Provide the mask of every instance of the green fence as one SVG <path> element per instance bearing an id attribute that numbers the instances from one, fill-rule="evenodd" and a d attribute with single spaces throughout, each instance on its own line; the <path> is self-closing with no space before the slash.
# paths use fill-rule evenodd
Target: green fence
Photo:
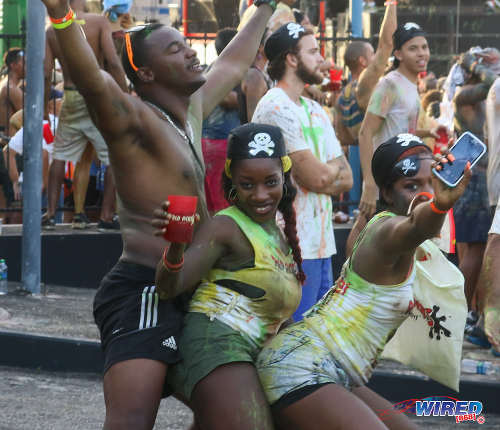
<path id="1" fill-rule="evenodd" d="M 14 37 L 2 37 L 0 40 L 0 50 L 2 57 L 5 51 L 14 46 L 23 47 L 24 39 L 23 35 L 26 27 L 26 0 L 0 0 L 0 34 Z"/>

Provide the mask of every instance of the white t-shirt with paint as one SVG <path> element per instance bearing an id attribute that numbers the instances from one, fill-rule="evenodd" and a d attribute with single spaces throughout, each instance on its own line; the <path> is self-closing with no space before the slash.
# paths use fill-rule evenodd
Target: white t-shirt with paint
<path id="1" fill-rule="evenodd" d="M 319 104 L 307 98 L 301 98 L 301 106 L 294 103 L 282 89 L 277 87 L 268 91 L 259 102 L 253 115 L 252 122 L 273 125 L 280 127 L 284 136 L 288 154 L 304 150 L 310 150 L 317 159 L 324 163 L 343 155 L 341 147 L 327 114 Z M 298 192 L 294 205 L 296 211 L 298 236 L 303 259 L 329 258 L 336 253 L 332 216 L 332 203 L 331 196 L 310 191 L 297 185 Z"/>
<path id="2" fill-rule="evenodd" d="M 390 72 L 380 80 L 374 90 L 366 111 L 385 119 L 379 131 L 373 137 L 374 150 L 382 143 L 395 136 L 402 133 L 415 133 L 417 129 L 417 124 L 420 107 L 420 99 L 416 84 L 412 82 L 397 70 Z"/>

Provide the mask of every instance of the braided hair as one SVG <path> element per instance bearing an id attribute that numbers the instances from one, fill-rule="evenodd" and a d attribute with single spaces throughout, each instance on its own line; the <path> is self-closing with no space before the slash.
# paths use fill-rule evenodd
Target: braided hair
<path id="1" fill-rule="evenodd" d="M 278 205 L 278 209 L 281 213 L 285 222 L 284 234 L 290 247 L 291 247 L 293 258 L 297 266 L 298 271 L 296 275 L 297 280 L 299 280 L 301 284 L 304 284 L 306 277 L 305 273 L 302 267 L 302 261 L 301 251 L 298 238 L 296 226 L 296 215 L 293 203 L 297 193 L 297 189 L 291 179 L 291 171 L 284 173 L 284 185 L 286 190 L 283 194 L 282 198 Z M 233 187 L 232 181 L 226 174 L 224 170 L 222 173 L 222 185 L 224 197 L 229 204 L 235 204 L 230 198 L 230 193 Z M 238 161 L 236 160 L 232 162 L 232 168 Z"/>

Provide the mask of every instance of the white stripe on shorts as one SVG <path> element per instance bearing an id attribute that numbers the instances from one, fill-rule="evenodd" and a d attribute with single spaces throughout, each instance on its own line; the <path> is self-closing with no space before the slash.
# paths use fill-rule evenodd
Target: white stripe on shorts
<path id="1" fill-rule="evenodd" d="M 155 292 L 155 286 L 150 286 L 143 289 L 141 304 L 141 313 L 139 325 L 139 329 L 142 329 L 154 327 L 157 325 L 158 313 L 158 296 Z"/>

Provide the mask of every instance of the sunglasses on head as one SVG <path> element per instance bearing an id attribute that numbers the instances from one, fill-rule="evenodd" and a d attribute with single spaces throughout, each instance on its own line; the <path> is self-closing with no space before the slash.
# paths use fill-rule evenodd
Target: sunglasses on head
<path id="1" fill-rule="evenodd" d="M 150 24 L 142 24 L 144 25 L 139 25 L 126 30 L 125 35 L 125 42 L 127 54 L 127 56 L 129 63 L 134 71 L 138 72 L 138 67 L 134 64 L 133 57 L 133 53 L 131 41 L 131 34 L 134 33 L 138 33 L 144 30 L 150 26 Z"/>

